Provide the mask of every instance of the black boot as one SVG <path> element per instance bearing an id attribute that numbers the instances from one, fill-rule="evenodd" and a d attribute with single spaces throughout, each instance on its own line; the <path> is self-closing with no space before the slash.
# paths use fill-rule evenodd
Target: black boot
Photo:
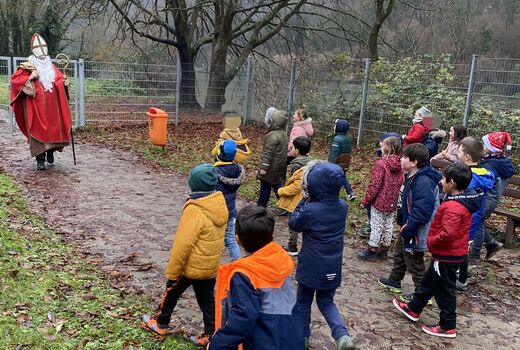
<path id="1" fill-rule="evenodd" d="M 54 150 L 48 150 L 46 153 L 46 157 L 47 161 L 49 164 L 53 164 L 54 162 L 54 155 L 53 157 Z"/>
<path id="2" fill-rule="evenodd" d="M 46 153 L 44 152 L 36 156 L 37 165 L 37 169 L 40 170 L 44 170 L 46 169 L 45 164 L 45 159 Z"/>

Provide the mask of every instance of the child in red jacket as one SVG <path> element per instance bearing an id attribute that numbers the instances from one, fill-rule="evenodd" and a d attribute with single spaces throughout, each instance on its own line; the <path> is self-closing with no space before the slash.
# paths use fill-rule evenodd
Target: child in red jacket
<path id="1" fill-rule="evenodd" d="M 445 170 L 442 180 L 443 191 L 446 195 L 445 200 L 438 209 L 430 228 L 427 241 L 428 248 L 432 255 L 431 263 L 413 297 L 409 303 L 404 303 L 394 298 L 393 305 L 408 318 L 414 322 L 418 321 L 421 312 L 433 295 L 441 311 L 439 325 L 431 326 L 422 325 L 422 329 L 425 333 L 435 336 L 450 338 L 456 338 L 456 274 L 459 267 L 465 260 L 468 249 L 468 238 L 471 221 L 472 213 L 478 211 L 482 199 L 483 193 L 474 189 L 466 190 L 472 179 L 472 173 L 469 167 L 460 163 L 449 165 Z"/>
<path id="2" fill-rule="evenodd" d="M 391 244 L 393 228 L 393 213 L 396 211 L 399 192 L 404 180 L 404 175 L 401 164 L 401 141 L 396 137 L 388 137 L 382 141 L 382 158 L 375 163 L 366 193 L 361 203 L 362 209 L 370 205 L 370 224 L 371 230 L 367 248 L 358 253 L 358 257 L 363 260 L 374 261 L 379 258 L 383 259 L 387 259 L 387 252 Z"/>
<path id="3" fill-rule="evenodd" d="M 426 127 L 423 122 L 423 118 L 431 114 L 431 111 L 424 106 L 417 110 L 412 121 L 412 126 L 409 130 L 406 135 L 403 135 L 403 140 L 404 142 L 403 147 L 415 143 L 421 143 L 429 131 Z"/>

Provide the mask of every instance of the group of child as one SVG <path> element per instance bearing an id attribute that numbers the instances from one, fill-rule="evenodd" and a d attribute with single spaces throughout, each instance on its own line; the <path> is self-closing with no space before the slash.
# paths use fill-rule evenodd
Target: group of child
<path id="1" fill-rule="evenodd" d="M 179 222 L 166 272 L 168 279 L 163 297 L 156 316 L 142 316 L 142 326 L 160 336 L 175 332 L 168 324 L 178 299 L 189 286 L 193 286 L 197 302 L 203 314 L 204 334 L 190 339 L 193 343 L 208 349 L 309 349 L 311 306 L 315 295 L 317 306 L 327 321 L 338 350 L 354 349 L 353 341 L 334 301 L 334 295 L 341 282 L 344 235 L 348 206 L 339 196 L 342 186 L 351 200 L 355 197 L 346 175 L 350 162 L 351 142 L 347 134 L 350 124 L 344 119 L 336 119 L 328 162 L 310 159 L 312 124 L 303 109 L 297 110 L 292 118 L 296 132 L 286 135 L 287 112 L 270 107 L 266 114 L 267 129 L 257 177 L 260 181 L 260 195 L 256 206 L 248 206 L 237 212 L 235 205 L 237 190 L 246 177 L 242 164 L 251 153 L 238 128 L 225 128 L 212 153 L 216 156 L 216 163 L 198 165 L 191 170 L 187 180 L 191 191 Z M 457 162 L 447 167 L 442 175 L 430 166 L 431 155 L 428 147 L 421 143 L 419 133 L 428 133 L 420 117 L 429 110 L 423 107 L 416 112 L 413 125 L 408 135 L 388 134 L 381 140 L 381 158 L 375 164 L 369 184 L 361 203 L 369 215 L 370 225 L 368 247 L 358 253 L 359 258 L 372 261 L 386 258 L 392 241 L 394 213 L 401 228 L 394 246 L 393 266 L 388 278 L 380 277 L 378 283 L 394 292 L 401 293 L 401 283 L 407 271 L 412 275 L 416 292 L 393 300 L 394 306 L 412 321 L 418 321 L 421 312 L 434 296 L 441 311 L 439 325 L 422 327 L 426 333 L 444 337 L 456 337 L 456 288 L 467 288 L 467 266 L 479 260 L 481 247 L 486 246 L 488 259 L 502 247 L 485 231 L 483 222 L 495 208 L 509 178 L 516 170 L 503 151 L 511 141 L 508 133 L 490 133 L 481 142 L 465 135 L 465 128 L 458 126 L 451 127 L 449 147 L 435 158 Z M 279 214 L 289 213 L 290 239 L 284 249 L 273 241 L 274 217 L 266 209 L 272 189 L 278 198 Z M 299 255 L 296 271 L 297 289 L 295 293 L 291 278 L 294 268 L 293 255 Z M 228 249 L 231 262 L 219 267 L 223 246 Z M 424 256 L 429 251 L 432 255 L 430 266 L 426 270 Z M 298 253 L 298 232 L 302 232 L 302 246 Z M 247 254 L 241 258 L 240 245 Z M 288 169 L 289 177 L 281 186 Z M 473 242 L 468 256 L 469 240 Z"/>

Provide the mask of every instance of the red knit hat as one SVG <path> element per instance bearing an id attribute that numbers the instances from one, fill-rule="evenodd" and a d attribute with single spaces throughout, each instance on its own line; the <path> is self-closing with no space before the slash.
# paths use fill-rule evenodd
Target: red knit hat
<path id="1" fill-rule="evenodd" d="M 512 145 L 512 140 L 510 134 L 506 132 L 494 132 L 486 135 L 482 137 L 482 140 L 487 149 L 493 152 L 503 152 L 504 148 L 511 151 Z"/>

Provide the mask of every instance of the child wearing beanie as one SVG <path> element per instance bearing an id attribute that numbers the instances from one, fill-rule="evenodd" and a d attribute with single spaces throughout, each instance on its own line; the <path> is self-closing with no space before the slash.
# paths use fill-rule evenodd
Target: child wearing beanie
<path id="1" fill-rule="evenodd" d="M 237 147 L 234 141 L 230 140 L 224 140 L 219 146 L 217 161 L 213 164 L 218 174 L 218 179 L 217 190 L 223 193 L 229 213 L 225 234 L 225 246 L 229 253 L 231 262 L 241 257 L 240 249 L 235 238 L 235 224 L 237 211 L 235 206 L 238 189 L 245 179 L 245 170 L 243 166 L 238 164 L 234 161 Z"/>
<path id="2" fill-rule="evenodd" d="M 231 140 L 235 141 L 236 149 L 234 161 L 239 164 L 245 163 L 251 154 L 249 144 L 249 140 L 244 138 L 239 127 L 240 127 L 242 118 L 237 114 L 233 112 L 225 112 L 223 116 L 224 130 L 220 133 L 219 138 L 216 142 L 214 147 L 212 151 L 213 156 L 217 157 L 219 153 L 220 146 L 224 140 Z"/>
<path id="3" fill-rule="evenodd" d="M 423 118 L 427 116 L 431 115 L 431 111 L 427 108 L 423 106 L 416 111 L 412 121 L 412 126 L 409 130 L 406 135 L 403 135 L 403 142 L 404 140 L 403 148 L 410 144 L 423 142 L 422 141 L 429 131 L 426 127 L 423 122 Z"/>
<path id="4" fill-rule="evenodd" d="M 350 165 L 352 148 L 352 143 L 350 138 L 347 134 L 351 125 L 346 119 L 336 119 L 334 129 L 334 136 L 332 140 L 328 158 L 328 162 L 337 164 L 344 170 L 345 175 Z M 343 187 L 344 187 L 350 201 L 354 200 L 356 197 L 346 176 L 345 177 L 345 181 Z"/>
<path id="5" fill-rule="evenodd" d="M 199 346 L 206 346 L 215 330 L 214 317 L 214 291 L 216 270 L 220 262 L 222 251 L 224 247 L 224 234 L 228 217 L 228 211 L 223 194 L 216 190 L 218 179 L 218 172 L 211 164 L 201 164 L 191 170 L 187 181 L 191 190 L 190 197 L 186 202 L 179 221 L 166 270 L 167 284 L 158 311 L 155 316 L 143 315 L 141 319 L 141 325 L 149 331 L 161 336 L 171 334 L 175 331 L 169 325 L 171 316 L 179 299 L 187 288 L 192 286 L 194 290 L 198 304 L 203 314 L 204 332 L 201 336 L 189 338 L 193 343 Z"/>

